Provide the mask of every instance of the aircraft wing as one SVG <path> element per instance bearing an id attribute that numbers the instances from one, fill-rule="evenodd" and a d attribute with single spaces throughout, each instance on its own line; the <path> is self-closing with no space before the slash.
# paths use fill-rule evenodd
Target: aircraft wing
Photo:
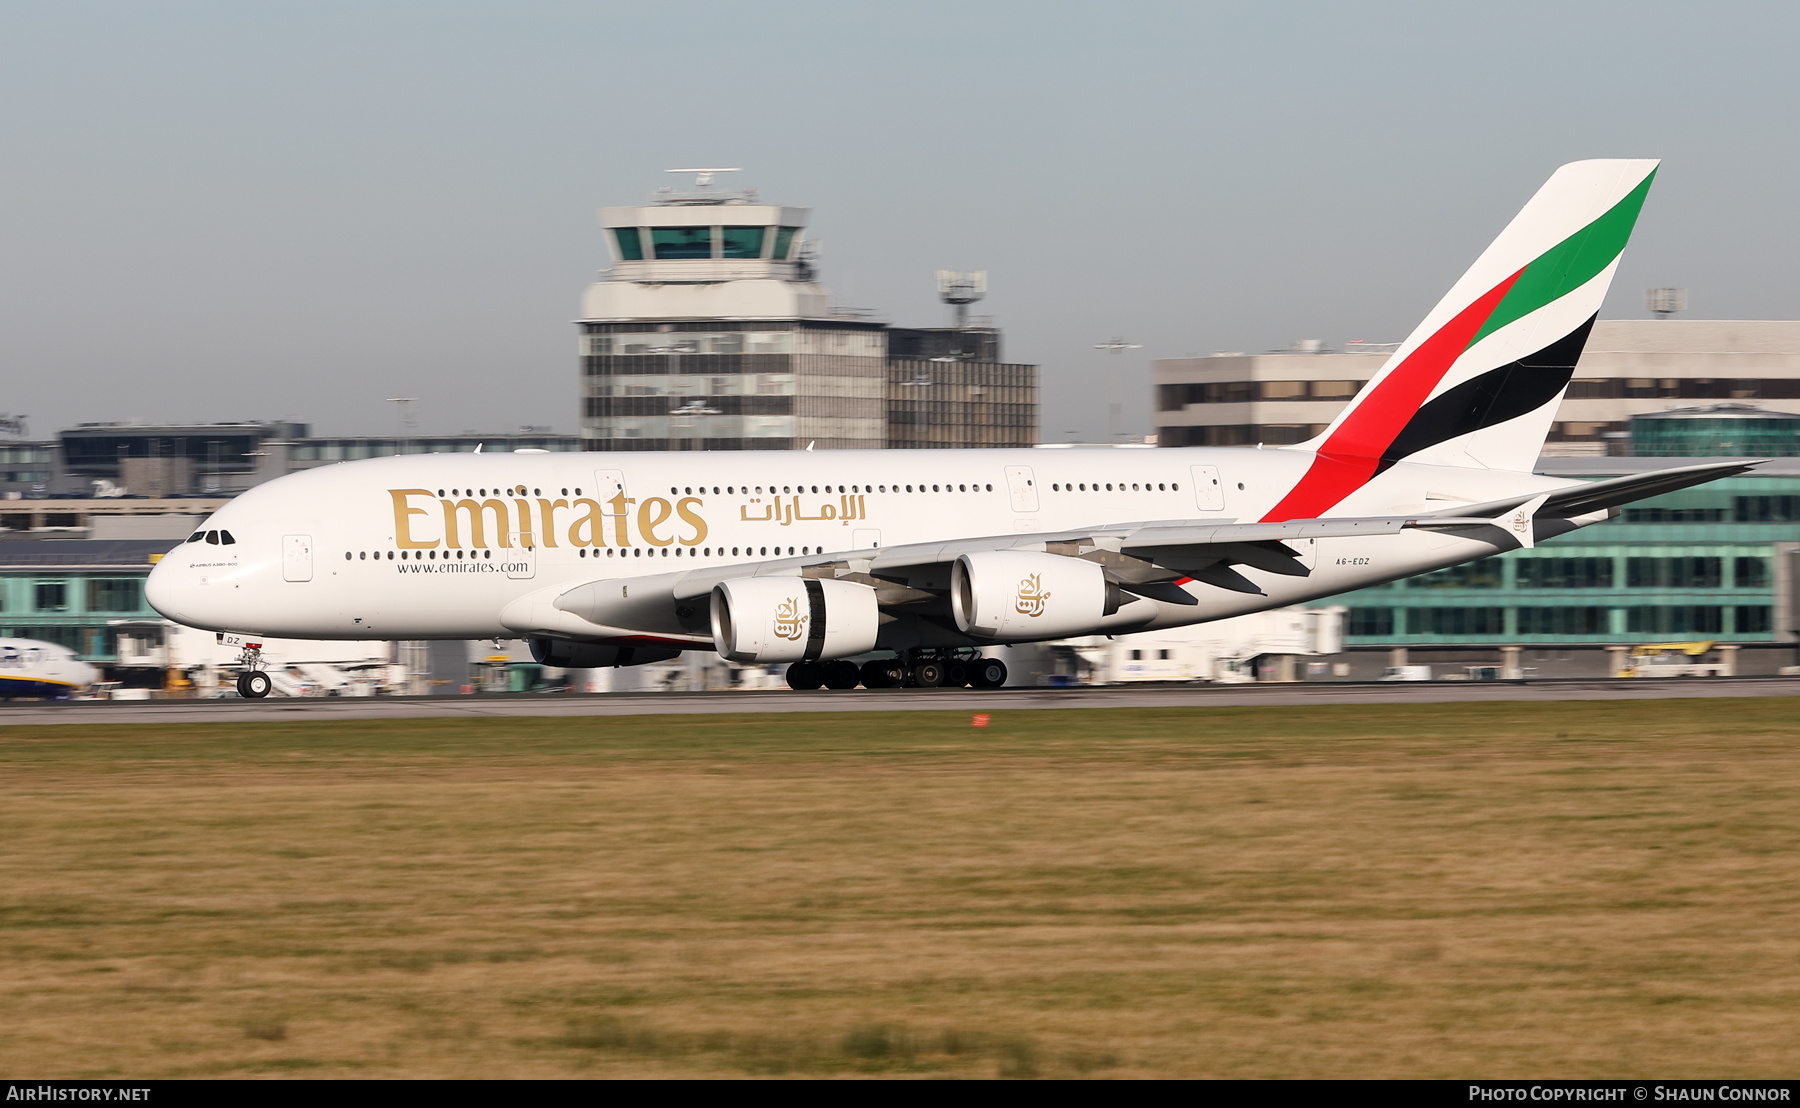
<path id="1" fill-rule="evenodd" d="M 1178 605 L 1198 602 L 1178 584 L 1190 580 L 1237 592 L 1260 594 L 1262 590 L 1238 570 L 1240 566 L 1293 577 L 1311 573 L 1292 541 L 1393 534 L 1412 529 L 1481 534 L 1503 532 L 1524 547 L 1577 526 L 1573 521 L 1633 501 L 1744 472 L 1762 461 L 1746 460 L 1688 466 L 1594 482 L 1578 482 L 1560 489 L 1418 515 L 1311 519 L 1271 523 L 1148 521 L 1046 533 L 998 535 L 758 561 L 553 587 L 517 600 L 501 614 L 501 622 L 515 632 L 615 642 L 701 646 L 710 643 L 710 593 L 717 584 L 738 578 L 772 576 L 835 578 L 872 586 L 883 609 L 927 614 L 945 605 L 953 565 L 961 554 L 997 550 L 1026 550 L 1059 554 L 1100 563 L 1109 581 L 1126 592 Z"/>
<path id="2" fill-rule="evenodd" d="M 949 590 L 951 568 L 960 554 L 996 550 L 1026 550 L 1058 553 L 1100 563 L 1110 579 L 1129 592 L 1186 605 L 1197 602 L 1173 583 L 1196 579 L 1234 591 L 1257 593 L 1261 590 L 1231 567 L 1243 565 L 1291 576 L 1306 576 L 1309 571 L 1286 541 L 1397 533 L 1415 524 L 1418 517 L 1394 516 L 1244 524 L 1209 522 L 1183 524 L 1158 521 L 1038 534 L 1011 534 L 783 558 L 554 587 L 517 600 L 501 613 L 501 622 L 516 632 L 635 643 L 702 644 L 710 641 L 710 592 L 721 582 L 748 577 L 793 576 L 843 579 L 873 586 L 884 609 L 941 602 Z"/>

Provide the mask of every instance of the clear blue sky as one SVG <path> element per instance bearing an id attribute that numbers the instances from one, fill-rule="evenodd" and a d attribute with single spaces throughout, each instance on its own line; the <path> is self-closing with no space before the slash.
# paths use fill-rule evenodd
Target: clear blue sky
<path id="1" fill-rule="evenodd" d="M 81 420 L 297 417 L 335 434 L 391 431 L 390 395 L 422 396 L 424 430 L 576 427 L 575 315 L 580 291 L 607 262 L 594 209 L 639 200 L 675 165 L 734 165 L 770 200 L 813 207 L 825 281 L 841 304 L 879 308 L 898 324 L 940 324 L 933 269 L 986 268 L 1010 357 L 1044 365 L 1046 439 L 1104 432 L 1103 340 L 1120 333 L 1144 347 L 1120 358 L 1132 430 L 1146 430 L 1151 358 L 1403 336 L 1557 163 L 1587 156 L 1666 158 L 1605 314 L 1639 316 L 1646 286 L 1689 286 L 1695 318 L 1800 317 L 1795 217 L 1798 9 L 1789 4 L 1529 3 L 1488 4 L 772 3 L 12 3 L 0 10 L 0 410 L 27 411 L 38 434 Z"/>

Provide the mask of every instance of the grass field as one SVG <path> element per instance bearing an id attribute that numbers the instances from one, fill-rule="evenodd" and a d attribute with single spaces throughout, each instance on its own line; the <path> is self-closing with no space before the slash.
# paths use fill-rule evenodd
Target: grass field
<path id="1" fill-rule="evenodd" d="M 1790 1076 L 1800 1068 L 1800 728 L 1792 699 L 1502 705 L 1012 712 L 977 730 L 966 712 L 0 729 L 0 1068 L 10 1077 L 901 1074 L 961 1076 Z"/>

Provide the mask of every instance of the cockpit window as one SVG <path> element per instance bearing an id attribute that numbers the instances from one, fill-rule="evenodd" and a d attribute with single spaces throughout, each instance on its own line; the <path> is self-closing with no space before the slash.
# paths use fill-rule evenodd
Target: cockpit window
<path id="1" fill-rule="evenodd" d="M 210 530 L 206 532 L 205 538 L 208 543 L 215 545 L 219 544 L 219 532 L 215 530 Z"/>
<path id="2" fill-rule="evenodd" d="M 236 540 L 228 530 L 220 530 L 220 540 L 222 545 L 234 545 Z"/>
<path id="3" fill-rule="evenodd" d="M 202 541 L 205 536 L 205 531 L 196 531 L 186 541 L 190 543 Z"/>

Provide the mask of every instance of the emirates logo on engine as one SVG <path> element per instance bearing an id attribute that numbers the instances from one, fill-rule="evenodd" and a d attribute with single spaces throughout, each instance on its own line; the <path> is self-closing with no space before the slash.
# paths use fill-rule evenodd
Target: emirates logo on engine
<path id="1" fill-rule="evenodd" d="M 1047 601 L 1051 594 L 1041 587 L 1041 574 L 1030 574 L 1021 580 L 1015 601 L 1015 610 L 1020 613 L 1029 617 L 1039 617 L 1044 613 Z"/>
<path id="2" fill-rule="evenodd" d="M 789 641 L 798 641 L 802 635 L 809 617 L 801 615 L 798 600 L 790 598 L 777 606 L 773 625 L 774 635 Z"/>

